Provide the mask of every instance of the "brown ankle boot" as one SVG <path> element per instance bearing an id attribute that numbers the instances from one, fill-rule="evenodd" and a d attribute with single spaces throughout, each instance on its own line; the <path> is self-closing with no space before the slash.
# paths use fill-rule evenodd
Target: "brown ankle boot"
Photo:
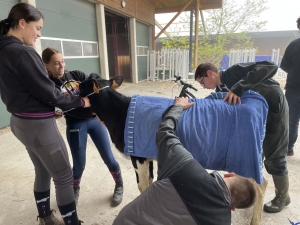
<path id="1" fill-rule="evenodd" d="M 56 212 L 53 210 L 52 209 L 50 215 L 44 218 L 37 217 L 39 218 L 39 225 L 63 225 L 65 224 L 62 219 L 61 217 L 60 219 L 54 215 L 53 211 Z"/>
<path id="2" fill-rule="evenodd" d="M 116 181 L 115 186 L 115 187 L 111 203 L 111 206 L 115 206 L 119 205 L 122 201 L 123 197 L 123 183 L 121 179 L 120 181 Z"/>

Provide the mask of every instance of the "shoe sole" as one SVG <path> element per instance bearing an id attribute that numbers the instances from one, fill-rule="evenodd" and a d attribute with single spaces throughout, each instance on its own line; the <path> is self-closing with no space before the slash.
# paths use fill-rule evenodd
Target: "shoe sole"
<path id="1" fill-rule="evenodd" d="M 285 203 L 285 205 L 281 210 L 277 211 L 269 211 L 265 209 L 267 209 L 264 205 L 263 209 L 265 212 L 272 213 L 277 213 L 282 211 L 284 207 L 289 205 L 291 201 L 289 199 L 289 201 Z"/>

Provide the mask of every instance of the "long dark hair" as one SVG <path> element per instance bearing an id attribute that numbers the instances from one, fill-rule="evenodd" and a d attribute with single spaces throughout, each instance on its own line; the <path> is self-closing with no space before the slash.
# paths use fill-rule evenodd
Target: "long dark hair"
<path id="1" fill-rule="evenodd" d="M 34 21 L 39 21 L 40 19 L 44 19 L 43 15 L 33 6 L 29 4 L 25 3 L 21 3 L 14 5 L 10 11 L 9 15 L 8 15 L 7 19 L 1 20 L 0 23 L 0 36 L 5 36 L 10 28 L 15 29 L 17 28 L 20 19 L 24 19 L 27 23 Z"/>

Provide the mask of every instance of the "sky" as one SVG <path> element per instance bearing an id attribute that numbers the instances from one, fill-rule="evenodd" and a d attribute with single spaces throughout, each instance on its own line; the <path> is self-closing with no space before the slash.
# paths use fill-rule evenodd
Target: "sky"
<path id="1" fill-rule="evenodd" d="M 270 31 L 293 30 L 297 30 L 296 24 L 296 20 L 300 17 L 300 0 L 268 0 L 266 6 L 270 9 L 268 9 L 260 15 L 262 20 L 267 20 L 268 22 L 265 27 L 263 31 Z M 155 18 L 159 23 L 163 23 L 162 27 L 172 19 L 176 13 L 168 14 L 155 14 Z M 156 26 L 156 34 L 161 31 Z M 243 1 L 241 0 L 236 0 L 236 2 Z M 185 35 L 189 35 L 186 32 Z M 177 19 L 175 22 L 179 20 Z"/>

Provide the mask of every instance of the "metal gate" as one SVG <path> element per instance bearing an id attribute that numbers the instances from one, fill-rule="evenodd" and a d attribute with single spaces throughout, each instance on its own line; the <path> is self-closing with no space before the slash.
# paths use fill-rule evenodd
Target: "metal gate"
<path id="1" fill-rule="evenodd" d="M 275 63 L 278 67 L 279 66 L 280 58 L 280 49 L 275 50 L 277 49 L 272 49 L 272 54 L 271 61 Z"/>
<path id="2" fill-rule="evenodd" d="M 188 80 L 189 62 L 189 50 L 173 49 L 164 49 L 160 51 L 148 51 L 147 62 L 147 79 L 152 81 L 157 80 L 174 80 L 174 75 L 179 76 L 183 79 Z"/>
<path id="3" fill-rule="evenodd" d="M 255 62 L 255 49 L 243 49 L 241 50 L 230 50 L 229 61 L 229 67 L 235 64 L 240 63 L 251 62 Z"/>

